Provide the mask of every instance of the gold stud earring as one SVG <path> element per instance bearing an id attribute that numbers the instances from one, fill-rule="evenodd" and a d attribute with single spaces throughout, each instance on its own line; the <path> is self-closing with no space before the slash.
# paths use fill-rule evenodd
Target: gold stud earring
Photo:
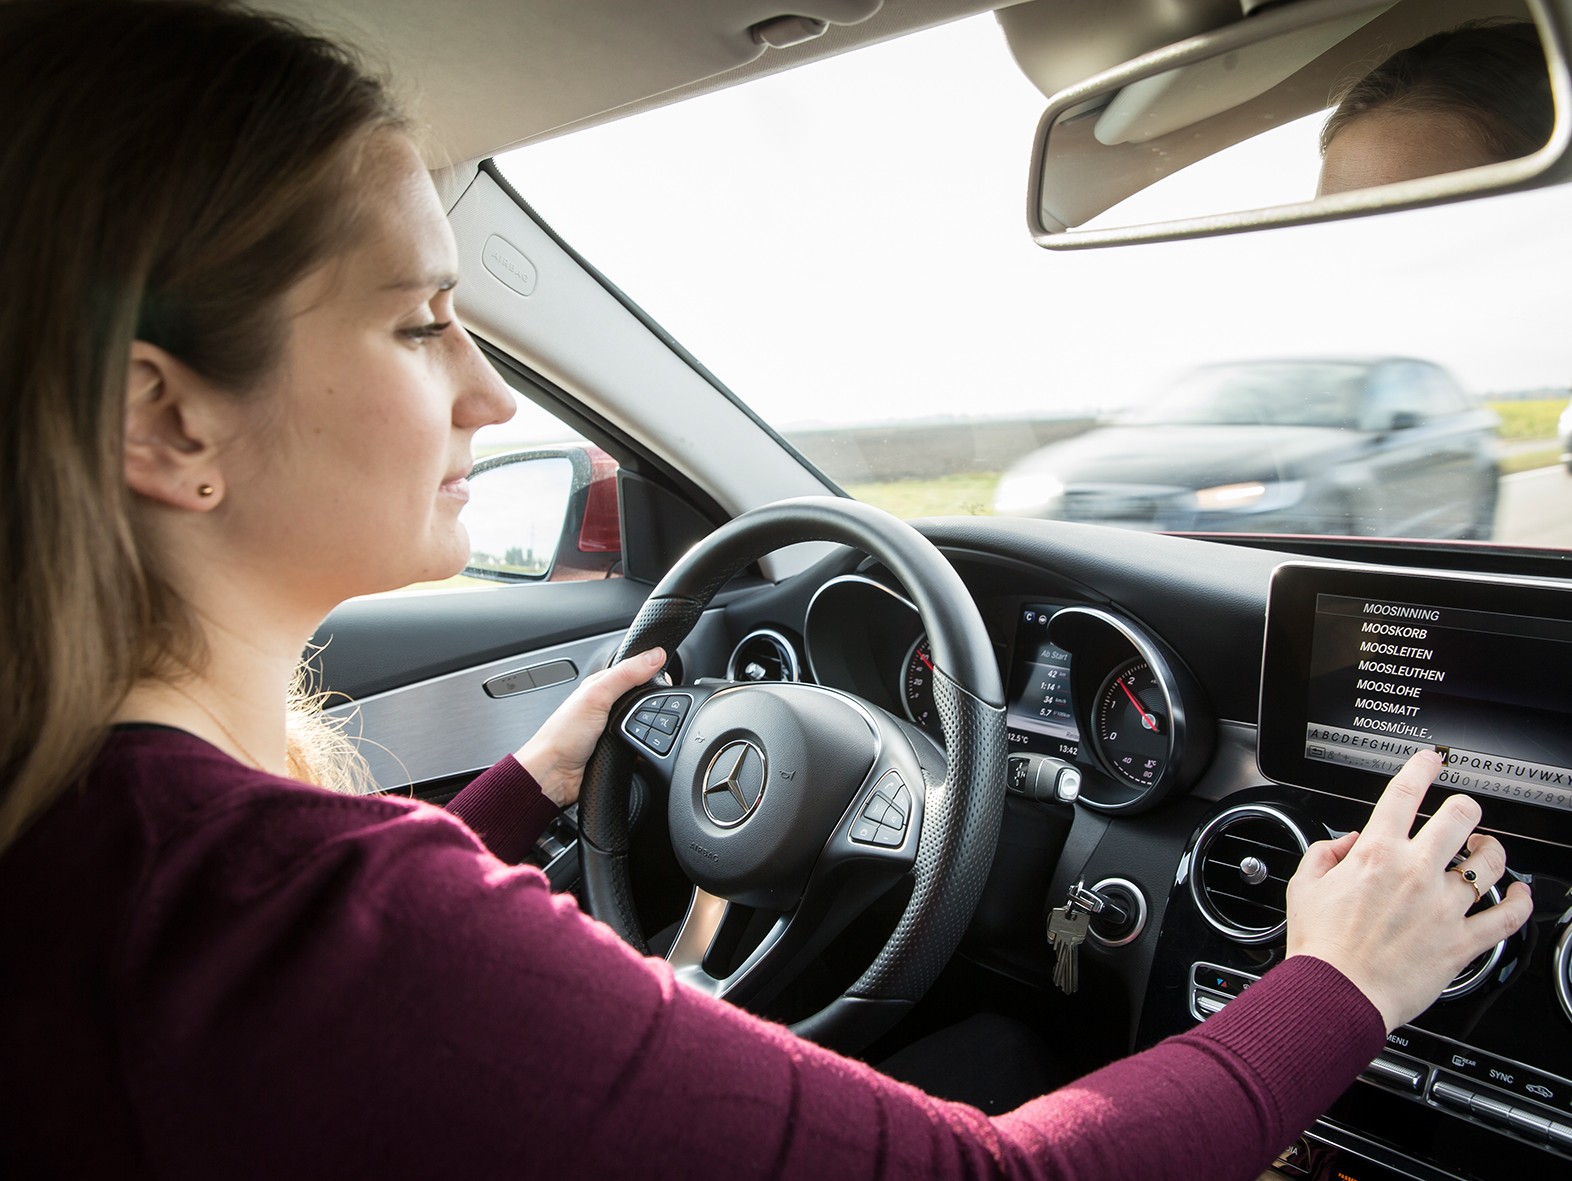
<path id="1" fill-rule="evenodd" d="M 211 484 L 204 483 L 198 486 L 197 491 L 199 497 L 208 498 L 214 494 L 215 490 Z"/>

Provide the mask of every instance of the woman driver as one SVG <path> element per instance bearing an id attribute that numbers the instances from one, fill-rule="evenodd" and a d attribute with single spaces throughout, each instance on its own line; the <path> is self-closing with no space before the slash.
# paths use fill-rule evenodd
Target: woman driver
<path id="1" fill-rule="evenodd" d="M 1416 755 L 1358 833 L 1312 847 L 1289 890 L 1289 959 L 1198 1028 L 996 1118 L 936 1099 L 676 984 L 663 962 L 641 958 L 528 869 L 505 865 L 454 817 L 414 802 L 331 793 L 336 756 L 289 694 L 298 653 L 322 616 L 342 599 L 456 571 L 468 548 L 458 517 L 474 431 L 509 414 L 503 387 L 454 317 L 455 245 L 418 154 L 383 92 L 334 47 L 226 6 L 114 0 L 22 0 L 0 6 L 4 399 L 0 457 L 15 482 L 0 511 L 10 582 L 0 610 L 0 1062 L 0 1156 L 11 1176 L 222 1177 L 466 1176 L 1104 1176 L 1252 1178 L 1382 1049 L 1384 1032 L 1422 1011 L 1462 966 L 1527 920 L 1528 890 L 1514 883 L 1499 906 L 1465 919 L 1475 890 L 1446 864 L 1464 843 L 1481 887 L 1502 877 L 1502 847 L 1477 833 L 1478 804 L 1455 796 L 1409 838 L 1436 756 Z M 595 677 L 522 750 L 476 782 L 476 822 L 501 846 L 539 832 L 542 792 L 567 803 L 610 703 L 659 667 L 658 652 Z"/>

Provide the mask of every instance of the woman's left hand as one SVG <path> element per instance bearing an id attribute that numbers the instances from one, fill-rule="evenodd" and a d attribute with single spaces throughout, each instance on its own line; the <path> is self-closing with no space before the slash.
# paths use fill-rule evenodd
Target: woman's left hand
<path id="1" fill-rule="evenodd" d="M 607 723 L 611 708 L 626 693 L 651 679 L 665 663 L 666 653 L 657 647 L 624 660 L 585 679 L 516 754 L 518 761 L 529 771 L 549 799 L 561 808 L 576 802 L 585 768 Z"/>

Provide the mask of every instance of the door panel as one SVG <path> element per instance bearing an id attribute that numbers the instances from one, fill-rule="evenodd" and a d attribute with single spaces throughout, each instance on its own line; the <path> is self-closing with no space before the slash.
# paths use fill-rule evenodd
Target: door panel
<path id="1" fill-rule="evenodd" d="M 477 771 L 519 746 L 587 673 L 593 672 L 609 656 L 651 589 L 645 584 L 619 578 L 596 581 L 380 596 L 350 601 L 331 613 L 314 638 L 321 686 L 334 695 L 331 714 L 361 713 L 348 732 L 358 736 L 380 786 L 387 788 Z M 547 685 L 494 698 L 482 686 L 490 678 L 559 661 L 569 661 L 573 674 L 559 680 L 562 669 L 551 669 Z"/>

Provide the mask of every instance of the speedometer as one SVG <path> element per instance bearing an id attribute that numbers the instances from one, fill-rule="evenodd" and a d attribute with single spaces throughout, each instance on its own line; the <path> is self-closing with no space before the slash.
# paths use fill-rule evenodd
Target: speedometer
<path id="1" fill-rule="evenodd" d="M 903 682 L 903 699 L 908 718 L 936 737 L 941 733 L 933 690 L 934 668 L 929 641 L 925 636 L 920 636 L 909 649 L 904 665 Z"/>

